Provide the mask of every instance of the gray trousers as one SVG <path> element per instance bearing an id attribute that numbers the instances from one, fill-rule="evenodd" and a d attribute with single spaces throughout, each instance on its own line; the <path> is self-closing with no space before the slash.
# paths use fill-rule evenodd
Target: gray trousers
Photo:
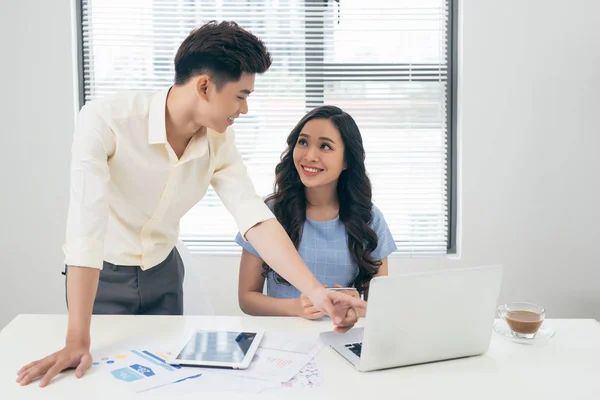
<path id="1" fill-rule="evenodd" d="M 153 315 L 183 315 L 183 293 L 184 267 L 181 257 L 175 247 L 163 262 L 145 271 L 138 266 L 120 266 L 105 262 L 100 273 L 98 288 L 93 308 L 93 314 L 123 314 L 136 315 L 140 314 Z M 65 267 L 65 295 L 66 297 L 67 281 L 68 267 Z"/>

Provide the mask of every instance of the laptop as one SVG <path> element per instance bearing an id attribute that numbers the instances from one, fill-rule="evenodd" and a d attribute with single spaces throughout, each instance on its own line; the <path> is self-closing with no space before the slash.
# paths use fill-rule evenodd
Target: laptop
<path id="1" fill-rule="evenodd" d="M 480 355 L 488 351 L 502 278 L 503 267 L 499 265 L 478 267 L 408 274 L 374 278 L 371 282 L 364 328 L 354 328 L 343 334 L 330 331 L 321 333 L 321 340 L 345 358 L 360 371 L 369 371 Z"/>

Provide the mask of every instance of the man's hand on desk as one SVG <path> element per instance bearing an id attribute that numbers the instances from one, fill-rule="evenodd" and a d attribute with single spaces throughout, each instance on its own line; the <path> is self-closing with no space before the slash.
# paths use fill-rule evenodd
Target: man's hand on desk
<path id="1" fill-rule="evenodd" d="M 69 317 L 66 341 L 63 349 L 44 358 L 30 363 L 17 372 L 17 382 L 24 386 L 42 376 L 40 386 L 44 387 L 61 371 L 68 368 L 76 368 L 76 377 L 80 378 L 91 365 L 92 359 L 89 351 L 90 347 L 90 323 L 94 300 L 98 286 L 100 270 L 93 268 L 73 266 L 68 266 L 67 287 Z"/>
<path id="2" fill-rule="evenodd" d="M 81 343 L 67 343 L 65 348 L 42 359 L 33 362 L 23 367 L 17 373 L 17 382 L 24 386 L 36 379 L 43 376 L 40 383 L 41 388 L 45 386 L 59 373 L 65 369 L 70 368 L 76 368 L 76 377 L 81 378 L 92 363 L 92 358 L 89 349 L 89 344 Z"/>
<path id="3" fill-rule="evenodd" d="M 352 328 L 357 321 L 360 311 L 366 309 L 366 302 L 359 298 L 337 291 L 327 291 L 323 286 L 316 289 L 307 295 L 317 309 L 323 311 L 331 317 L 334 323 L 336 332 L 342 333 Z"/>

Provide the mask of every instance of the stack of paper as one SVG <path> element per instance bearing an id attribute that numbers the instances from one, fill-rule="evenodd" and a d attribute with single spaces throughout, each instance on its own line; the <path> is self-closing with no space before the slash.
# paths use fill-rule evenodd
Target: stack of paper
<path id="1" fill-rule="evenodd" d="M 304 335 L 279 332 L 266 332 L 257 351 L 257 354 L 247 370 L 226 370 L 198 368 L 203 374 L 200 378 L 187 380 L 160 389 L 170 392 L 188 393 L 208 391 L 212 392 L 227 391 L 241 391 L 251 393 L 258 393 L 266 389 L 281 388 L 311 388 L 320 385 L 320 375 L 314 358 L 323 347 L 322 343 L 316 337 Z"/>
<path id="2" fill-rule="evenodd" d="M 255 393 L 274 388 L 305 388 L 319 386 L 320 378 L 314 358 L 323 347 L 317 337 L 279 332 L 266 332 L 260 344 L 254 359 L 247 370 L 234 370 L 173 366 L 166 363 L 167 355 L 164 351 L 165 344 L 138 339 L 127 351 L 124 342 L 116 348 L 97 350 L 106 355 L 95 359 L 90 371 L 86 374 L 86 379 L 98 380 L 98 384 L 112 383 L 121 385 L 128 391 L 139 392 L 154 390 L 182 393 L 236 391 Z"/>

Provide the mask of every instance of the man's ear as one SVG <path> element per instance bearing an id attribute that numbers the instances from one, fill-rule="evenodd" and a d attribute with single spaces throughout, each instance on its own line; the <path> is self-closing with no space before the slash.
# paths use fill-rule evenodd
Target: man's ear
<path id="1" fill-rule="evenodd" d="M 200 75 L 196 81 L 196 88 L 198 95 L 206 100 L 208 100 L 208 88 L 210 81 L 208 75 Z"/>

